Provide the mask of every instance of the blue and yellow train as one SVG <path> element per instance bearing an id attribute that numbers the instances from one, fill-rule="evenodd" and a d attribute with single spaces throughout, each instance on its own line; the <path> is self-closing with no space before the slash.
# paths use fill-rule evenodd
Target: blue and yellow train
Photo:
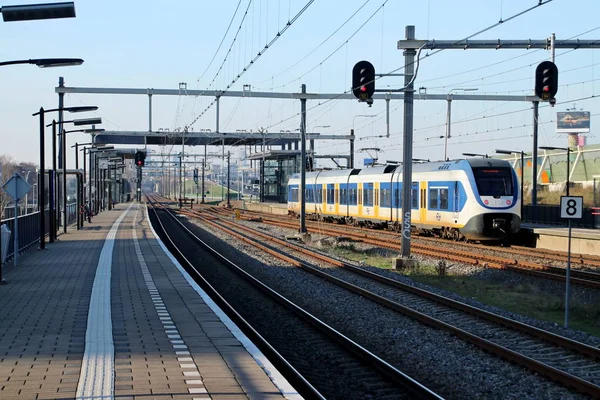
<path id="1" fill-rule="evenodd" d="M 413 165 L 413 178 L 411 196 L 411 212 L 412 228 L 419 232 L 456 240 L 466 239 L 480 241 L 490 241 L 505 240 L 518 231 L 521 223 L 519 186 L 515 172 L 509 163 L 503 160 L 474 158 L 441 162 L 419 163 Z M 348 223 L 357 226 L 379 227 L 396 231 L 401 231 L 402 209 L 402 165 L 387 165 L 368 168 L 312 172 L 306 172 L 305 203 L 307 218 Z M 288 183 L 288 212 L 297 216 L 300 212 L 299 191 L 301 174 L 293 174 Z"/>

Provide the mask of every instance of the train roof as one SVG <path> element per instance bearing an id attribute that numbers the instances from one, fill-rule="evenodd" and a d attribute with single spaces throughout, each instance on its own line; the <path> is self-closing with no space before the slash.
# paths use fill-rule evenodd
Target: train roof
<path id="1" fill-rule="evenodd" d="M 469 158 L 467 159 L 461 159 L 445 161 L 417 163 L 413 163 L 413 172 L 428 172 L 437 171 L 441 169 L 440 167 L 444 166 L 443 170 L 459 170 L 470 169 L 478 167 L 510 167 L 510 163 L 505 160 L 490 158 Z M 347 177 L 350 175 L 366 175 L 390 173 L 398 173 L 402 172 L 402 164 L 395 165 L 391 165 L 369 167 L 361 169 L 346 169 L 311 172 L 306 172 L 306 179 L 313 178 L 318 174 L 319 177 Z M 300 179 L 300 173 L 294 173 L 290 178 Z"/>

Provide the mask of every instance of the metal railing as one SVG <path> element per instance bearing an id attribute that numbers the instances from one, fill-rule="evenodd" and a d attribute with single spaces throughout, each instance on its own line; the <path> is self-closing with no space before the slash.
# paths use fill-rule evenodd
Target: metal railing
<path id="1" fill-rule="evenodd" d="M 39 243 L 40 235 L 40 220 L 39 222 L 40 212 L 36 212 L 18 217 L 19 251 L 20 253 L 29 249 L 32 248 Z M 7 255 L 7 260 L 14 256 L 14 218 L 11 218 L 2 220 L 0 225 L 5 224 L 7 225 L 11 232 L 11 237 L 9 243 Z M 48 209 L 45 213 L 47 234 L 49 234 L 49 226 L 50 214 Z"/>
<path id="2" fill-rule="evenodd" d="M 529 223 L 550 225 L 565 226 L 566 222 L 560 216 L 560 205 L 525 205 L 523 208 L 523 223 Z M 594 215 L 592 208 L 588 207 L 584 207 L 583 214 L 581 219 L 571 219 L 572 227 L 591 229 L 600 229 L 600 215 Z"/>

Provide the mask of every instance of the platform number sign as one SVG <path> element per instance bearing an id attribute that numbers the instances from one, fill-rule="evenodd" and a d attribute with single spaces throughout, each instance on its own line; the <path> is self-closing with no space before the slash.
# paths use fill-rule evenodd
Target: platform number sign
<path id="1" fill-rule="evenodd" d="M 583 197 L 579 196 L 561 196 L 561 218 L 574 219 L 582 219 L 583 203 Z"/>

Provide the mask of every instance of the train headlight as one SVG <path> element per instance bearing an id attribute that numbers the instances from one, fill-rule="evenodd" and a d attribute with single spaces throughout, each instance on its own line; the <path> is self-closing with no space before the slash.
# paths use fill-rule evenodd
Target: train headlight
<path id="1" fill-rule="evenodd" d="M 484 204 L 487 205 L 489 205 L 489 201 L 488 200 L 484 200 Z"/>
<path id="2" fill-rule="evenodd" d="M 511 204 L 511 200 L 506 200 L 506 204 L 509 205 Z"/>

